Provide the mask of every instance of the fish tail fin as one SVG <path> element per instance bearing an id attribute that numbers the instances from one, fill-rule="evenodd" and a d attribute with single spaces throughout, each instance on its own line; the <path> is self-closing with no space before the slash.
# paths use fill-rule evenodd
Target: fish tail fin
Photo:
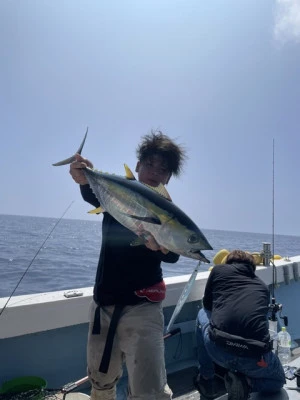
<path id="1" fill-rule="evenodd" d="M 68 158 L 53 164 L 51 165 L 56 166 L 66 165 L 72 163 L 74 160 L 75 162 L 75 155 L 72 156 Z M 88 127 L 87 127 L 85 135 L 83 140 L 79 148 L 76 153 L 81 154 L 83 147 L 84 146 L 88 131 Z"/>

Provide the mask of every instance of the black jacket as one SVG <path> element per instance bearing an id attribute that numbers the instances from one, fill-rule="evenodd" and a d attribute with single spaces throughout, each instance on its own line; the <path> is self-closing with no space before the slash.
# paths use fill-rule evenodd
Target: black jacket
<path id="1" fill-rule="evenodd" d="M 144 246 L 130 246 L 137 236 L 118 222 L 108 213 L 104 211 L 102 226 L 102 242 L 100 255 L 94 289 L 94 300 L 101 305 L 111 305 L 118 304 L 129 305 L 138 303 L 142 300 L 134 294 L 135 290 L 147 288 L 162 281 L 163 277 L 162 275 L 161 262 L 176 263 L 180 255 L 170 252 L 165 255 L 160 251 L 153 251 Z M 83 199 L 96 207 L 100 205 L 98 201 L 88 185 L 80 186 Z"/>
<path id="2" fill-rule="evenodd" d="M 236 264 L 226 265 L 218 265 L 213 267 L 207 282 L 203 299 L 203 306 L 212 312 L 211 319 L 211 326 L 230 334 L 261 341 L 266 343 L 269 341 L 268 318 L 270 295 L 267 285 L 258 277 L 255 274 L 252 267 L 246 264 Z"/>

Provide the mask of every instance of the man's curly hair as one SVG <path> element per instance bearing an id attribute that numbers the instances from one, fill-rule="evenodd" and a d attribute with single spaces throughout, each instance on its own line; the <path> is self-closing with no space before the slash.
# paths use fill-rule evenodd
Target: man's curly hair
<path id="1" fill-rule="evenodd" d="M 184 162 L 187 157 L 185 148 L 181 145 L 177 144 L 166 135 L 159 131 L 152 131 L 148 134 L 143 136 L 141 142 L 138 146 L 136 150 L 137 159 L 142 162 L 147 159 L 156 154 L 162 156 L 166 162 L 169 170 L 173 175 L 177 177 L 181 174 L 183 167 Z"/>

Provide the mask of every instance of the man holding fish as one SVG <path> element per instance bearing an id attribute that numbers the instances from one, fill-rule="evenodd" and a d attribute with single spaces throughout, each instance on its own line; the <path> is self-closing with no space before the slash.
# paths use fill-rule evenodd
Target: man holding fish
<path id="1" fill-rule="evenodd" d="M 135 210 L 140 211 L 136 213 L 126 211 L 133 205 L 119 212 L 119 220 L 115 218 L 107 211 L 119 206 L 117 192 L 113 196 L 109 194 L 107 189 L 103 186 L 100 194 L 96 196 L 87 172 L 94 165 L 77 153 L 70 167 L 70 173 L 75 182 L 79 184 L 83 199 L 97 208 L 98 212 L 103 212 L 102 233 L 102 243 L 94 290 L 94 298 L 90 311 L 90 322 L 87 351 L 88 374 L 92 383 L 91 400 L 112 400 L 116 398 L 116 385 L 122 374 L 123 361 L 125 361 L 128 373 L 128 397 L 136 399 L 171 399 L 172 392 L 167 384 L 164 356 L 164 321 L 162 305 L 166 290 L 162 275 L 161 262 L 176 263 L 180 255 L 159 244 L 147 227 L 163 224 L 154 213 L 140 214 L 141 201 L 136 200 Z M 185 150 L 161 132 L 155 131 L 143 137 L 136 151 L 138 161 L 136 167 L 139 182 L 144 184 L 146 190 L 158 190 L 163 201 L 172 202 L 164 188 L 172 176 L 179 176 L 186 156 Z M 129 223 L 134 223 L 134 229 L 128 229 Z M 121 223 L 126 216 L 127 226 Z M 198 249 L 198 260 L 202 255 Z M 194 236 L 191 242 L 198 239 Z M 127 180 L 134 179 L 132 175 Z M 208 242 L 205 248 L 210 248 Z"/>

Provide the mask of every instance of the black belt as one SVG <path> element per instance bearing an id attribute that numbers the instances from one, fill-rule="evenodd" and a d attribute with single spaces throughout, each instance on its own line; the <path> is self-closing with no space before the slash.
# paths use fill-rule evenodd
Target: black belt
<path id="1" fill-rule="evenodd" d="M 272 350 L 272 341 L 267 342 L 267 343 L 252 339 L 240 337 L 240 336 L 229 334 L 226 332 L 217 329 L 210 326 L 208 329 L 210 339 L 231 353 L 239 356 L 254 357 L 260 356 Z"/>
<path id="2" fill-rule="evenodd" d="M 115 305 L 115 307 L 112 315 L 110 324 L 103 353 L 101 362 L 99 368 L 99 372 L 107 373 L 110 361 L 113 344 L 115 334 L 118 323 L 121 316 L 122 311 L 125 306 L 123 305 Z M 92 332 L 92 334 L 100 334 L 100 306 L 98 305 L 95 311 L 94 322 Z"/>

